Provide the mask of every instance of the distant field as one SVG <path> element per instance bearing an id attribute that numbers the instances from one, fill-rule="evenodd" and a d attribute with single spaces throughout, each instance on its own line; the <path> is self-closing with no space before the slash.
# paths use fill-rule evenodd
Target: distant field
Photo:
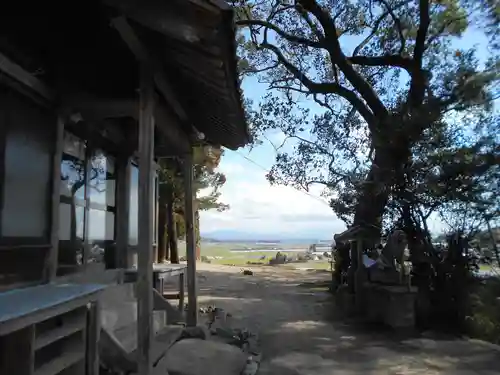
<path id="1" fill-rule="evenodd" d="M 289 243 L 285 247 L 296 251 L 288 251 L 280 249 L 266 249 L 261 251 L 241 252 L 233 252 L 230 250 L 245 250 L 243 249 L 257 246 L 254 244 L 220 243 L 201 243 L 201 255 L 215 259 L 210 259 L 211 263 L 227 265 L 244 266 L 252 262 L 260 262 L 267 264 L 272 257 L 273 259 L 278 251 L 289 256 L 298 255 L 296 249 L 303 249 L 304 253 L 308 249 L 308 245 L 300 244 L 294 245 Z M 312 261 L 301 263 L 291 263 L 284 265 L 285 267 L 323 269 L 331 269 L 328 260 L 322 260 L 320 261 Z M 179 251 L 181 256 L 185 256 L 185 243 L 179 243 Z"/>

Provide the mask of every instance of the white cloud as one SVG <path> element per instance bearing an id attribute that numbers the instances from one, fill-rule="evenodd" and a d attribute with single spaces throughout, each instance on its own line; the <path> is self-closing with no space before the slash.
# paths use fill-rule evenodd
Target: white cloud
<path id="1" fill-rule="evenodd" d="M 242 162 L 223 162 L 220 169 L 227 177 L 227 181 L 222 189 L 221 201 L 231 206 L 230 210 L 225 212 L 210 211 L 201 213 L 202 233 L 208 233 L 218 230 L 235 230 L 249 233 L 253 232 L 261 234 L 293 234 L 294 236 L 321 235 L 329 238 L 332 234 L 344 230 L 344 225 L 333 213 L 327 202 L 318 196 L 322 190 L 318 188 L 312 190 L 308 195 L 291 187 L 283 186 L 270 186 L 265 177 L 265 172 L 257 169 L 242 158 Z"/>

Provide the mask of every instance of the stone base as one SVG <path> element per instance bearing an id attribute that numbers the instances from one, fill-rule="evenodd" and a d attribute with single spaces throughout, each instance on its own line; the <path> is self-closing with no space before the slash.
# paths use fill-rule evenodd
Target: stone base
<path id="1" fill-rule="evenodd" d="M 349 286 L 345 285 L 341 285 L 337 290 L 335 296 L 335 305 L 339 313 L 344 316 L 351 316 L 356 313 L 355 294 L 351 293 Z"/>
<path id="2" fill-rule="evenodd" d="M 417 289 L 413 287 L 395 285 L 391 286 L 367 283 L 364 287 L 366 319 L 372 322 L 379 322 L 396 329 L 412 329 L 415 325 L 415 305 L 417 294 Z"/>
<path id="3" fill-rule="evenodd" d="M 381 269 L 375 266 L 368 270 L 369 278 L 370 282 L 377 283 L 387 285 L 396 285 L 400 283 L 400 273 L 393 269 L 385 268 L 387 269 Z"/>

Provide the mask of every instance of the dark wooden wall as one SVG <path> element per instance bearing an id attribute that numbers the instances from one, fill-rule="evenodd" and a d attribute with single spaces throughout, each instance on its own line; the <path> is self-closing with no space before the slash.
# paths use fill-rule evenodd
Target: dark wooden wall
<path id="1" fill-rule="evenodd" d="M 40 281 L 43 277 L 44 268 L 50 248 L 52 168 L 52 156 L 55 149 L 55 138 L 56 120 L 54 114 L 11 88 L 0 84 L 0 285 L 0 289 L 8 285 L 15 285 Z"/>

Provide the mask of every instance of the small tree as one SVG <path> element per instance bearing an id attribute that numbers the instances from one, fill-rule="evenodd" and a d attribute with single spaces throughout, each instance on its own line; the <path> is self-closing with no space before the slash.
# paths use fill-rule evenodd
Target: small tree
<path id="1" fill-rule="evenodd" d="M 159 233 L 164 235 L 160 245 L 164 247 L 169 243 L 172 261 L 178 261 L 177 246 L 177 239 L 185 237 L 184 212 L 184 205 L 185 193 L 182 173 L 179 162 L 165 159 L 161 162 L 160 183 L 160 228 Z M 196 244 L 198 248 L 201 239 L 200 230 L 199 211 L 214 210 L 223 211 L 228 210 L 230 206 L 219 201 L 221 194 L 220 190 L 226 181 L 225 174 L 215 171 L 219 163 L 223 153 L 220 148 L 200 148 L 194 150 L 193 190 L 195 215 L 195 232 Z M 176 228 L 169 235 L 165 226 L 170 220 L 176 225 L 170 225 L 171 229 Z M 198 196 L 201 191 L 205 192 L 203 196 Z"/>

